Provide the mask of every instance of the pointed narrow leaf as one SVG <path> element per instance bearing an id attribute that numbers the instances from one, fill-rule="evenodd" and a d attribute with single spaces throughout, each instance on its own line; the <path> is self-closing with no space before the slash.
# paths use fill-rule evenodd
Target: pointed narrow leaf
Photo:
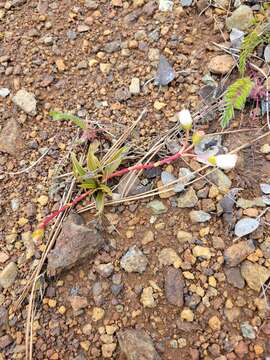
<path id="1" fill-rule="evenodd" d="M 96 195 L 95 199 L 97 211 L 98 211 L 98 214 L 102 213 L 104 208 L 104 193 L 101 191 L 99 191 Z"/>
<path id="2" fill-rule="evenodd" d="M 120 158 L 115 160 L 111 163 L 112 164 L 107 165 L 104 170 L 104 177 L 105 179 L 109 176 L 116 171 L 116 170 L 120 165 L 122 161 L 122 159 Z"/>
<path id="3" fill-rule="evenodd" d="M 95 189 L 97 188 L 97 184 L 93 183 L 83 183 L 79 185 L 80 188 L 89 189 Z"/>
<path id="4" fill-rule="evenodd" d="M 123 147 L 114 153 L 114 154 L 108 161 L 108 166 L 107 164 L 104 170 L 104 175 L 105 179 L 107 177 L 117 170 L 117 169 L 120 165 L 123 159 L 122 158 L 123 153 L 127 151 L 127 147 Z"/>
<path id="5" fill-rule="evenodd" d="M 73 171 L 76 177 L 84 176 L 86 173 L 86 171 L 82 166 L 77 159 L 75 154 L 73 153 L 72 152 L 71 157 L 73 165 Z"/>
<path id="6" fill-rule="evenodd" d="M 106 185 L 104 184 L 100 184 L 99 187 L 100 190 L 105 193 L 110 194 L 108 195 L 112 196 L 112 192 L 110 188 Z"/>
<path id="7" fill-rule="evenodd" d="M 53 119 L 54 120 L 68 120 L 72 121 L 75 125 L 79 126 L 80 128 L 84 130 L 86 129 L 86 125 L 85 121 L 84 121 L 78 117 L 75 116 L 71 114 L 63 113 L 55 111 L 51 111 L 49 114 Z"/>
<path id="8" fill-rule="evenodd" d="M 96 150 L 95 149 L 93 146 L 93 144 L 90 144 L 88 151 L 87 158 L 87 167 L 90 171 L 94 171 L 101 167 L 100 161 L 98 159 L 94 154 Z"/>

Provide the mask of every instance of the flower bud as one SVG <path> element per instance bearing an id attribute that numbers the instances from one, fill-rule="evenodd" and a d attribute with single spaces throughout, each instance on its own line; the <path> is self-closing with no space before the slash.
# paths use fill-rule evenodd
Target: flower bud
<path id="1" fill-rule="evenodd" d="M 204 132 L 202 131 L 199 131 L 195 132 L 192 136 L 192 144 L 194 145 L 198 145 L 201 141 L 204 135 Z"/>
<path id="2" fill-rule="evenodd" d="M 208 162 L 212 165 L 216 165 L 219 168 L 225 170 L 230 170 L 234 168 L 236 164 L 237 160 L 237 155 L 235 154 L 224 154 L 220 155 L 212 156 L 208 158 Z"/>
<path id="3" fill-rule="evenodd" d="M 181 125 L 184 130 L 190 130 L 192 127 L 192 118 L 189 110 L 185 109 L 183 110 L 181 110 L 177 115 L 178 118 Z"/>

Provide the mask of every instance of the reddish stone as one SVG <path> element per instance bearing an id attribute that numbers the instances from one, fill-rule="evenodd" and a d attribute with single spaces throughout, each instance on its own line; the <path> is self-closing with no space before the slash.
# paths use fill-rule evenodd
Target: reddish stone
<path id="1" fill-rule="evenodd" d="M 248 351 L 248 346 L 244 341 L 240 341 L 237 345 L 234 350 L 237 355 L 238 355 L 240 359 L 244 358 L 247 353 L 248 355 L 249 349 Z"/>

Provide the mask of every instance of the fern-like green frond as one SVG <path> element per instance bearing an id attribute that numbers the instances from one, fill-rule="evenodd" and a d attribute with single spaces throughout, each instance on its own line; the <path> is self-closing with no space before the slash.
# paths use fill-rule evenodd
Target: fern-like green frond
<path id="1" fill-rule="evenodd" d="M 247 99 L 254 85 L 254 84 L 249 77 L 245 77 L 237 80 L 228 87 L 224 96 L 225 108 L 221 121 L 222 129 L 229 125 L 230 120 L 234 117 L 234 109 L 241 110 L 244 108 Z"/>
<path id="2" fill-rule="evenodd" d="M 244 38 L 241 48 L 241 50 L 239 60 L 239 71 L 242 77 L 244 74 L 246 70 L 246 65 L 248 57 L 252 54 L 254 50 L 260 43 L 264 42 L 264 38 L 260 35 L 258 34 L 256 30 L 254 30 Z"/>

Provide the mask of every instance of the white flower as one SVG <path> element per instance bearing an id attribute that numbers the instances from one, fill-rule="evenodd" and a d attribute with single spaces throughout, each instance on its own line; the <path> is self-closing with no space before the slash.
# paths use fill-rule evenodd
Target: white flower
<path id="1" fill-rule="evenodd" d="M 235 154 L 223 154 L 221 155 L 213 156 L 208 159 L 209 163 L 213 164 L 211 165 L 216 165 L 217 167 L 222 169 L 225 170 L 230 170 L 234 168 L 236 164 L 237 160 L 237 155 Z"/>
<path id="2" fill-rule="evenodd" d="M 185 109 L 182 109 L 177 115 L 180 123 L 185 130 L 190 130 L 192 127 L 192 118 L 189 110 Z"/>

